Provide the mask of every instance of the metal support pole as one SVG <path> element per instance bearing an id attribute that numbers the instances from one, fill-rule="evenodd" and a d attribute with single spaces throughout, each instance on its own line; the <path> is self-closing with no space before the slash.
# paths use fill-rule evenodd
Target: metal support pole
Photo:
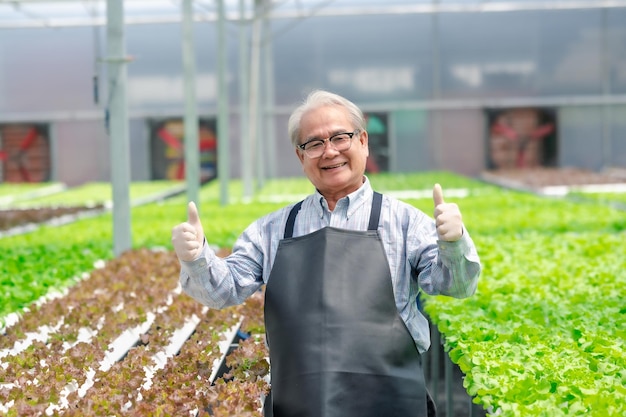
<path id="1" fill-rule="evenodd" d="M 451 360 L 447 354 L 444 354 L 444 369 L 445 387 L 446 409 L 446 417 L 453 417 L 453 409 L 452 386 L 452 364 Z"/>
<path id="2" fill-rule="evenodd" d="M 603 95 L 607 98 L 611 93 L 611 77 L 610 79 L 611 65 L 608 41 L 609 39 L 607 31 L 608 10 L 602 9 L 601 29 L 602 37 L 602 73 Z M 611 121 L 612 117 L 611 112 L 611 105 L 606 103 L 602 105 L 602 130 L 603 168 L 609 168 L 612 164 L 612 130 Z"/>
<path id="3" fill-rule="evenodd" d="M 261 140 L 259 128 L 260 86 L 260 75 L 261 69 L 260 60 L 260 47 L 262 35 L 262 29 L 260 19 L 260 13 L 262 13 L 262 0 L 254 0 L 254 15 L 252 28 L 251 51 L 250 78 L 250 82 L 249 109 L 250 113 L 249 134 L 253 152 L 256 157 L 256 184 L 257 188 L 261 188 L 263 184 L 262 173 L 263 161 Z"/>
<path id="4" fill-rule="evenodd" d="M 269 35 L 271 32 L 271 20 L 268 12 L 263 14 L 263 26 L 264 38 L 268 40 L 262 45 L 263 49 L 264 77 L 264 115 L 265 135 L 264 144 L 266 165 L 268 169 L 267 177 L 271 178 L 275 178 L 277 174 L 276 169 L 277 165 L 276 160 L 276 142 L 275 121 L 273 112 L 275 97 L 274 88 L 273 51 L 273 41 Z"/>
<path id="5" fill-rule="evenodd" d="M 182 4 L 183 23 L 182 30 L 182 56 L 184 79 L 184 98 L 185 102 L 184 125 L 184 147 L 185 177 L 188 201 L 194 201 L 199 209 L 200 170 L 199 146 L 198 123 L 196 96 L 195 65 L 195 52 L 193 34 L 193 11 L 192 0 L 184 0 Z"/>
<path id="6" fill-rule="evenodd" d="M 249 93 L 249 108 L 250 116 L 248 126 L 248 133 L 252 155 L 258 154 L 259 147 L 258 142 L 259 132 L 258 132 L 259 90 L 260 55 L 259 46 L 261 31 L 258 14 L 258 0 L 254 0 L 254 12 L 252 26 L 251 49 L 250 74 Z"/>
<path id="7" fill-rule="evenodd" d="M 243 201 L 249 201 L 252 197 L 253 192 L 252 177 L 252 171 L 253 167 L 252 158 L 252 144 L 250 139 L 249 124 L 249 104 L 248 102 L 250 93 L 249 84 L 250 69 L 248 55 L 250 51 L 247 35 L 247 30 L 244 19 L 245 17 L 245 0 L 239 0 L 240 23 L 239 32 L 239 76 L 240 125 L 241 137 L 240 156 L 243 187 Z"/>
<path id="8" fill-rule="evenodd" d="M 220 201 L 222 205 L 228 205 L 228 188 L 230 172 L 229 137 L 228 91 L 227 74 L 227 51 L 226 44 L 227 40 L 225 23 L 226 19 L 224 0 L 217 0 L 218 10 L 217 34 L 218 50 L 218 75 L 217 79 L 218 85 L 218 120 L 217 124 L 218 138 L 218 148 L 217 146 L 218 158 L 217 167 L 220 184 Z"/>
<path id="9" fill-rule="evenodd" d="M 431 366 L 432 390 L 431 392 L 433 400 L 438 407 L 439 404 L 438 398 L 439 390 L 438 388 L 440 375 L 439 371 L 440 363 L 440 341 L 439 332 L 436 326 L 433 324 L 431 327 L 431 346 L 430 348 L 432 353 L 431 358 L 432 360 L 430 364 Z"/>
<path id="10" fill-rule="evenodd" d="M 126 88 L 127 71 L 126 66 L 128 61 L 125 50 L 124 25 L 124 12 L 122 0 L 107 0 L 107 22 L 108 74 L 109 102 L 108 100 L 111 175 L 113 206 L 113 249 L 116 256 L 131 248 L 132 244 L 130 198 L 129 194 L 130 184 L 130 154 L 128 111 Z"/>
<path id="11" fill-rule="evenodd" d="M 440 54 L 439 23 L 439 15 L 437 11 L 432 14 L 432 65 L 431 63 L 433 81 L 432 83 L 433 87 L 432 96 L 435 101 L 439 100 L 441 94 L 440 75 L 441 71 Z M 431 110 L 432 132 L 434 144 L 433 148 L 435 160 L 435 166 L 430 169 L 445 169 L 443 162 L 443 139 L 440 110 Z M 433 8 L 438 11 L 439 0 L 433 0 Z"/>

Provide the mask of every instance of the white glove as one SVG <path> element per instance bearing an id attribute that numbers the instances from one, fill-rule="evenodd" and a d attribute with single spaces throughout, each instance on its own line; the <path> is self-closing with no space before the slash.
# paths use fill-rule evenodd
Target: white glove
<path id="1" fill-rule="evenodd" d="M 434 211 L 434 216 L 437 229 L 437 233 L 440 240 L 445 241 L 456 241 L 460 239 L 463 233 L 463 225 L 461 213 L 456 203 L 445 203 L 443 197 L 443 192 L 441 187 L 439 184 L 435 184 L 433 189 Z"/>
<path id="2" fill-rule="evenodd" d="M 184 261 L 192 261 L 198 258 L 201 253 L 204 241 L 204 234 L 203 229 L 196 206 L 194 202 L 188 203 L 188 220 L 176 226 L 172 229 L 172 243 L 179 260 Z"/>

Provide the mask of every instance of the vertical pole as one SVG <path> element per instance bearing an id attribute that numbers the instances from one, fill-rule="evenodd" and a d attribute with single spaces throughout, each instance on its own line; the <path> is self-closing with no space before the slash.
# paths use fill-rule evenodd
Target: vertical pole
<path id="1" fill-rule="evenodd" d="M 433 90 L 432 95 L 435 102 L 440 99 L 440 73 L 441 69 L 440 62 L 439 18 L 438 6 L 439 0 L 433 0 L 434 11 L 432 15 L 432 64 Z M 440 111 L 433 109 L 432 111 L 433 135 L 434 146 L 433 146 L 435 166 L 430 168 L 439 169 L 443 169 L 443 136 L 441 132 Z"/>
<path id="2" fill-rule="evenodd" d="M 116 256 L 131 248 L 132 244 L 131 229 L 131 216 L 129 190 L 130 174 L 130 160 L 129 129 L 126 88 L 127 75 L 124 30 L 124 12 L 122 0 L 107 0 L 107 20 L 108 76 L 109 98 L 108 108 L 109 114 L 110 156 L 113 205 L 113 249 Z"/>
<path id="3" fill-rule="evenodd" d="M 226 18 L 225 11 L 224 0 L 217 0 L 218 10 L 217 34 L 218 50 L 218 75 L 217 79 L 218 85 L 218 120 L 217 124 L 218 138 L 218 161 L 217 166 L 220 185 L 220 201 L 222 205 L 228 205 L 228 189 L 230 170 L 229 157 L 229 126 L 228 103 L 227 62 L 226 33 L 225 22 Z"/>
<path id="4" fill-rule="evenodd" d="M 274 88 L 273 51 L 273 42 L 271 38 L 271 32 L 270 5 L 267 5 L 268 9 L 263 18 L 263 30 L 265 42 L 263 43 L 264 83 L 265 90 L 264 93 L 264 113 L 265 137 L 264 144 L 266 165 L 268 168 L 267 178 L 275 178 L 277 165 L 276 160 L 276 137 L 274 111 L 273 113 L 275 99 Z"/>
<path id="5" fill-rule="evenodd" d="M 430 348 L 432 353 L 431 358 L 432 360 L 430 364 L 431 368 L 432 389 L 431 393 L 434 402 L 438 407 L 439 403 L 438 399 L 439 395 L 439 381 L 440 375 L 439 371 L 440 363 L 440 340 L 438 328 L 433 324 L 431 326 L 431 346 Z"/>
<path id="6" fill-rule="evenodd" d="M 451 360 L 447 354 L 444 354 L 444 368 L 445 388 L 446 410 L 446 417 L 453 417 L 453 409 L 452 386 L 452 364 Z"/>
<path id="7" fill-rule="evenodd" d="M 48 132 L 50 155 L 51 161 L 59 161 L 58 149 L 57 134 L 56 124 L 51 124 Z M 51 164 L 50 173 L 50 181 L 57 182 L 59 177 L 58 172 L 57 164 Z M 3 182 L 2 169 L 0 169 L 0 182 Z M 0 133 L 0 150 L 2 147 L 2 136 Z"/>
<path id="8" fill-rule="evenodd" d="M 252 27 L 251 52 L 249 95 L 249 105 L 250 117 L 248 126 L 252 152 L 253 155 L 256 155 L 257 185 L 257 189 L 262 183 L 260 172 L 259 162 L 259 155 L 262 148 L 259 143 L 259 133 L 258 129 L 259 123 L 259 115 L 260 65 L 260 48 L 261 28 L 259 14 L 260 13 L 259 0 L 254 0 L 254 13 Z"/>
<path id="9" fill-rule="evenodd" d="M 252 181 L 252 171 L 253 167 L 252 160 L 252 144 L 250 140 L 249 123 L 249 110 L 248 101 L 250 92 L 248 80 L 249 82 L 250 71 L 248 55 L 250 51 L 247 35 L 247 29 L 245 23 L 245 0 L 239 0 L 240 23 L 239 32 L 239 67 L 240 119 L 241 142 L 240 153 L 241 167 L 243 187 L 243 201 L 249 201 L 252 197 L 253 192 Z"/>
<path id="10" fill-rule="evenodd" d="M 194 201 L 199 209 L 200 169 L 199 145 L 197 105 L 196 101 L 195 62 L 195 52 L 193 36 L 193 9 L 192 0 L 184 0 L 182 4 L 183 25 L 182 28 L 182 56 L 184 80 L 184 99 L 185 103 L 184 107 L 185 111 L 184 116 L 184 146 L 185 178 L 187 189 L 187 195 L 188 201 Z"/>
<path id="11" fill-rule="evenodd" d="M 611 66 L 607 30 L 608 19 L 607 15 L 608 11 L 606 7 L 602 9 L 601 29 L 602 37 L 601 36 L 602 45 L 601 50 L 602 55 L 601 59 L 602 63 L 602 74 L 603 96 L 607 101 L 611 93 L 610 66 Z M 611 166 L 612 162 L 612 152 L 611 105 L 607 103 L 603 103 L 602 108 L 602 130 L 603 168 L 607 168 Z"/>
<path id="12" fill-rule="evenodd" d="M 262 88 L 259 83 L 263 74 L 263 57 L 261 53 L 263 46 L 263 21 L 265 10 L 265 0 L 255 0 L 255 11 L 256 19 L 254 20 L 256 37 L 253 44 L 256 49 L 256 66 L 251 70 L 256 72 L 256 76 L 258 87 L 258 92 L 255 105 L 257 109 L 256 112 L 255 129 L 258 133 L 256 139 L 257 143 L 256 162 L 256 171 L 257 187 L 262 188 L 265 184 L 265 131 L 263 127 L 265 126 L 263 101 L 261 98 Z"/>
<path id="13" fill-rule="evenodd" d="M 388 171 L 393 173 L 394 172 L 398 172 L 397 159 L 398 161 L 397 139 L 397 135 L 396 122 L 398 119 L 398 111 L 392 111 L 389 116 L 388 135 L 388 150 L 389 160 Z"/>

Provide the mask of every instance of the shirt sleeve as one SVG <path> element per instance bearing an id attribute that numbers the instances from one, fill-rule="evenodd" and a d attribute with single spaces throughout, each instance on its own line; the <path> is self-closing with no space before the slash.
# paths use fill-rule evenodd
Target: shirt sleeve
<path id="1" fill-rule="evenodd" d="M 205 241 L 200 258 L 192 261 L 181 261 L 180 283 L 183 291 L 201 303 L 212 308 L 219 309 L 234 305 L 240 304 L 262 286 L 263 282 L 262 277 L 263 253 L 255 239 L 258 235 L 258 222 L 254 222 L 239 238 L 233 247 L 233 253 L 225 258 L 218 257 Z"/>
<path id="2" fill-rule="evenodd" d="M 481 270 L 480 262 L 476 248 L 467 230 L 464 228 L 462 237 L 458 241 L 450 242 L 437 240 L 438 254 L 438 260 L 436 270 L 437 274 L 432 280 L 438 284 L 439 294 L 460 298 L 469 297 L 475 293 Z"/>
<path id="3" fill-rule="evenodd" d="M 481 270 L 481 266 L 476 248 L 468 232 L 464 227 L 462 236 L 458 241 L 452 242 L 438 240 L 434 221 L 429 220 L 418 227 L 420 240 L 417 258 L 415 262 L 419 285 L 422 290 L 431 295 L 444 295 L 459 298 L 467 298 L 475 293 Z"/>

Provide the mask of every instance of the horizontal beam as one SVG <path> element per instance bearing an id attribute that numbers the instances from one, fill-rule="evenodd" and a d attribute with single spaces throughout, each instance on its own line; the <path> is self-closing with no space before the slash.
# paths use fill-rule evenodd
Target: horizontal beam
<path id="1" fill-rule="evenodd" d="M 626 105 L 626 94 L 618 94 L 616 95 L 591 95 L 531 97 L 490 98 L 466 100 L 433 100 L 394 102 L 379 102 L 375 104 L 361 105 L 362 110 L 369 112 L 380 111 L 415 110 L 443 110 L 488 109 L 530 107 L 570 107 L 620 105 Z M 104 120 L 104 111 L 88 110 L 84 111 L 56 111 L 0 113 L 0 123 L 31 123 L 69 121 Z M 129 110 L 129 119 L 159 118 L 182 117 L 181 106 L 175 106 L 171 108 L 158 111 L 152 110 Z M 289 115 L 294 108 L 290 106 L 276 106 L 267 110 L 270 115 Z M 217 106 L 199 106 L 198 111 L 202 115 L 217 117 Z M 231 112 L 235 116 L 239 115 L 239 108 L 233 108 Z"/>

